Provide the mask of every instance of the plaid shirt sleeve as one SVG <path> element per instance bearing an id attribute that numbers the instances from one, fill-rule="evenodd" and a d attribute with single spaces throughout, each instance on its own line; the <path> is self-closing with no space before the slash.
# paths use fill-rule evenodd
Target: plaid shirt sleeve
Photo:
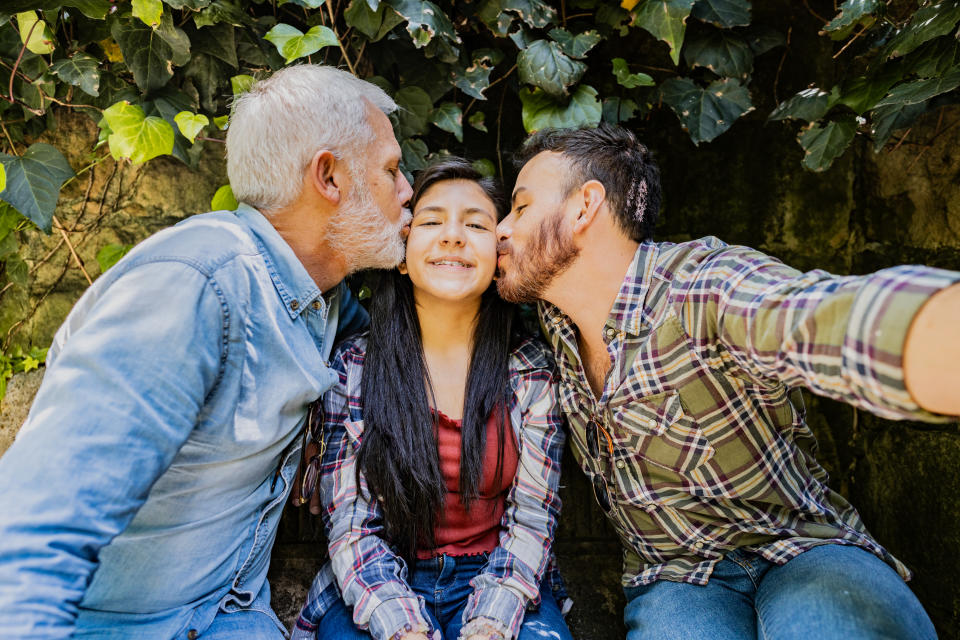
<path id="1" fill-rule="evenodd" d="M 511 356 L 511 384 L 514 390 L 509 415 L 518 435 L 519 449 L 517 473 L 508 495 L 498 547 L 494 549 L 482 571 L 471 582 L 473 590 L 463 614 L 464 624 L 480 618 L 496 627 L 508 638 L 518 636 L 527 603 L 539 601 L 540 584 L 549 561 L 551 547 L 561 505 L 558 492 L 561 458 L 566 435 L 557 396 L 552 360 L 539 341 L 527 340 Z"/>
<path id="2" fill-rule="evenodd" d="M 428 632 L 431 628 L 421 601 L 406 583 L 407 568 L 404 561 L 395 554 L 380 535 L 383 529 L 382 515 L 376 502 L 369 499 L 369 491 L 361 473 L 359 487 L 356 473 L 357 463 L 356 450 L 362 431 L 359 395 L 363 353 L 355 341 L 349 341 L 338 352 L 333 366 L 340 374 L 340 384 L 324 397 L 324 436 L 328 441 L 322 473 L 322 491 L 332 567 L 345 603 L 353 608 L 354 623 L 378 640 L 390 639 L 397 631 Z"/>
<path id="3" fill-rule="evenodd" d="M 960 280 L 960 273 L 919 266 L 898 266 L 862 276 L 835 276 L 820 270 L 801 273 L 766 255 L 744 247 L 731 247 L 709 254 L 686 274 L 681 274 L 672 301 L 701 358 L 757 381 L 770 378 L 791 386 L 802 385 L 819 394 L 853 404 L 885 418 L 937 420 L 945 419 L 920 409 L 905 388 L 902 367 L 903 344 L 914 315 L 932 294 Z"/>

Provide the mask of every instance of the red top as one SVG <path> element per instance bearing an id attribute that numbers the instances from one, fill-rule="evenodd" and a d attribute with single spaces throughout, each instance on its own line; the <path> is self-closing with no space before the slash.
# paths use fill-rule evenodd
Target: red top
<path id="1" fill-rule="evenodd" d="M 485 446 L 479 495 L 471 504 L 469 511 L 465 511 L 459 491 L 459 483 L 461 448 L 461 421 L 452 419 L 438 411 L 438 449 L 441 468 L 447 488 L 447 495 L 443 511 L 434 533 L 437 547 L 429 550 L 418 550 L 418 559 L 425 559 L 441 555 L 460 556 L 491 552 L 499 543 L 500 523 L 506 507 L 506 497 L 515 477 L 518 463 L 518 451 L 512 428 L 507 425 L 504 441 L 501 478 L 499 483 L 494 483 L 497 467 L 498 436 L 496 418 L 501 413 L 495 410 L 486 424 Z"/>

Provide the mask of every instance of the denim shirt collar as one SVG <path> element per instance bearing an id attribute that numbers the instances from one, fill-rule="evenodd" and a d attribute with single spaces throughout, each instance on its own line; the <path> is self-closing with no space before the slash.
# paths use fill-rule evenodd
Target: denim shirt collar
<path id="1" fill-rule="evenodd" d="M 248 204 L 241 203 L 235 213 L 251 230 L 259 249 L 262 253 L 272 281 L 291 319 L 295 319 L 322 293 L 292 249 L 263 214 Z"/>

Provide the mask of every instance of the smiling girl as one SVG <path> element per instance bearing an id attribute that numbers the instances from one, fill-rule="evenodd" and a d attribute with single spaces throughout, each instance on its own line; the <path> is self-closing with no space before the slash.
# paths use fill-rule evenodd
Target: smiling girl
<path id="1" fill-rule="evenodd" d="M 554 597 L 544 580 L 560 504 L 557 492 L 564 435 L 548 351 L 536 338 L 520 336 L 515 308 L 499 298 L 493 285 L 497 256 L 496 224 L 504 212 L 504 200 L 495 185 L 462 159 L 448 159 L 421 172 L 414 185 L 413 215 L 404 262 L 397 271 L 381 272 L 371 303 L 370 333 L 344 342 L 336 349 L 333 365 L 341 380 L 323 399 L 323 418 L 314 422 L 313 437 L 324 443 L 319 492 L 332 561 L 317 575 L 293 636 L 345 639 L 422 640 L 429 638 L 481 640 L 549 638 L 572 640 Z"/>

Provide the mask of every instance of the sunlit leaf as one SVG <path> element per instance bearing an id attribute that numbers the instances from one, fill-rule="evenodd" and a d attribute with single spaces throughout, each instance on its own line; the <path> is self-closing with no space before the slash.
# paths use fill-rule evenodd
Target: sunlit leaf
<path id="1" fill-rule="evenodd" d="M 196 136 L 209 124 L 209 119 L 204 114 L 196 114 L 186 111 L 181 111 L 175 117 L 175 121 L 181 133 L 185 137 L 193 144 Z"/>
<path id="2" fill-rule="evenodd" d="M 3 164 L 0 164 L 0 192 L 6 189 L 6 172 Z"/>
<path id="3" fill-rule="evenodd" d="M 559 44 L 563 52 L 570 57 L 579 59 L 583 57 L 602 40 L 601 34 L 594 30 L 589 30 L 575 35 L 564 29 L 555 28 L 549 31 L 550 37 Z"/>
<path id="4" fill-rule="evenodd" d="M 812 87 L 801 91 L 776 107 L 772 113 L 768 116 L 768 120 L 800 119 L 810 122 L 817 120 L 823 117 L 836 102 L 840 92 L 835 87 L 831 93 Z"/>
<path id="5" fill-rule="evenodd" d="M 232 77 L 231 78 L 231 87 L 234 96 L 238 96 L 251 88 L 255 82 L 255 78 L 249 75 L 237 75 Z"/>
<path id="6" fill-rule="evenodd" d="M 27 49 L 33 53 L 42 55 L 52 53 L 55 49 L 55 39 L 54 34 L 46 22 L 40 19 L 35 11 L 26 11 L 16 14 L 17 23 L 19 30 L 21 42 L 25 44 Z"/>
<path id="7" fill-rule="evenodd" d="M 279 23 L 267 32 L 264 38 L 274 44 L 279 52 L 288 64 L 295 60 L 312 54 L 325 47 L 338 45 L 338 40 L 334 32 L 328 27 L 321 25 L 314 26 L 305 33 L 288 24 Z"/>
<path id="8" fill-rule="evenodd" d="M 234 195 L 231 186 L 228 184 L 219 187 L 212 198 L 210 207 L 212 211 L 225 210 L 234 211 L 240 206 Z"/>
<path id="9" fill-rule="evenodd" d="M 750 0 L 699 0 L 692 8 L 691 15 L 700 20 L 711 23 L 719 27 L 726 28 L 749 25 L 751 18 L 751 5 Z"/>
<path id="10" fill-rule="evenodd" d="M 99 61 L 95 58 L 83 52 L 76 52 L 69 58 L 58 60 L 50 67 L 50 71 L 69 84 L 77 86 L 85 92 L 93 96 L 99 96 L 100 73 L 98 69 Z"/>
<path id="11" fill-rule="evenodd" d="M 96 257 L 97 262 L 100 268 L 101 273 L 105 272 L 113 266 L 133 248 L 133 245 L 123 244 L 115 244 L 111 243 L 104 246 L 97 252 Z"/>
<path id="12" fill-rule="evenodd" d="M 0 154 L 0 161 L 4 168 L 6 186 L 0 194 L 0 199 L 9 204 L 48 234 L 51 229 L 53 216 L 61 187 L 65 181 L 73 176 L 74 172 L 61 152 L 51 145 L 35 142 L 21 157 Z"/>
<path id="13" fill-rule="evenodd" d="M 567 128 L 586 125 L 594 126 L 600 122 L 602 115 L 602 106 L 596 90 L 592 86 L 581 84 L 568 100 L 558 100 L 540 89 L 530 90 L 526 88 L 521 89 L 519 94 L 522 105 L 522 119 L 525 130 L 529 133 L 548 127 Z"/>
<path id="14" fill-rule="evenodd" d="M 443 130 L 454 134 L 459 143 L 463 141 L 462 111 L 458 105 L 452 102 L 444 102 L 435 109 L 430 118 L 431 123 Z"/>
<path id="15" fill-rule="evenodd" d="M 753 109 L 748 89 L 736 79 L 719 80 L 704 88 L 687 78 L 670 78 L 660 85 L 660 93 L 663 100 L 677 115 L 683 127 L 689 134 L 694 144 L 698 145 L 702 142 L 709 142 L 730 128 L 737 119 Z"/>
<path id="16" fill-rule="evenodd" d="M 652 77 L 644 73 L 630 73 L 626 60 L 622 58 L 615 58 L 612 60 L 613 72 L 617 79 L 618 84 L 628 89 L 646 86 L 654 86 L 655 82 Z"/>
<path id="17" fill-rule="evenodd" d="M 174 132 L 170 124 L 162 118 L 154 116 L 146 117 L 142 108 L 123 100 L 103 111 L 103 118 L 111 132 L 108 139 L 111 154 L 115 159 L 128 158 L 135 164 L 143 163 L 152 158 L 173 152 Z"/>
<path id="18" fill-rule="evenodd" d="M 679 57 L 684 38 L 686 27 L 686 21 L 696 0 L 646 0 L 635 13 L 633 24 L 641 27 L 658 39 L 669 45 L 671 58 L 676 66 L 679 62 Z"/>
<path id="19" fill-rule="evenodd" d="M 138 18 L 145 24 L 152 27 L 160 24 L 163 12 L 163 6 L 161 0 L 132 0 L 132 12 L 134 17 Z"/>
<path id="20" fill-rule="evenodd" d="M 847 148 L 855 135 L 857 126 L 855 116 L 848 116 L 842 119 L 830 122 L 825 125 L 814 124 L 802 132 L 798 139 L 805 152 L 805 156 L 802 163 L 805 168 L 818 172 L 826 170 Z"/>
<path id="21" fill-rule="evenodd" d="M 566 56 L 556 42 L 545 40 L 536 40 L 526 49 L 520 52 L 516 58 L 520 81 L 536 86 L 553 95 L 559 96 L 567 94 L 569 87 L 578 82 L 587 68 L 585 64 Z"/>
<path id="22" fill-rule="evenodd" d="M 482 132 L 489 132 L 485 124 L 485 115 L 482 111 L 478 111 L 470 115 L 468 119 L 468 124 L 472 127 Z"/>

